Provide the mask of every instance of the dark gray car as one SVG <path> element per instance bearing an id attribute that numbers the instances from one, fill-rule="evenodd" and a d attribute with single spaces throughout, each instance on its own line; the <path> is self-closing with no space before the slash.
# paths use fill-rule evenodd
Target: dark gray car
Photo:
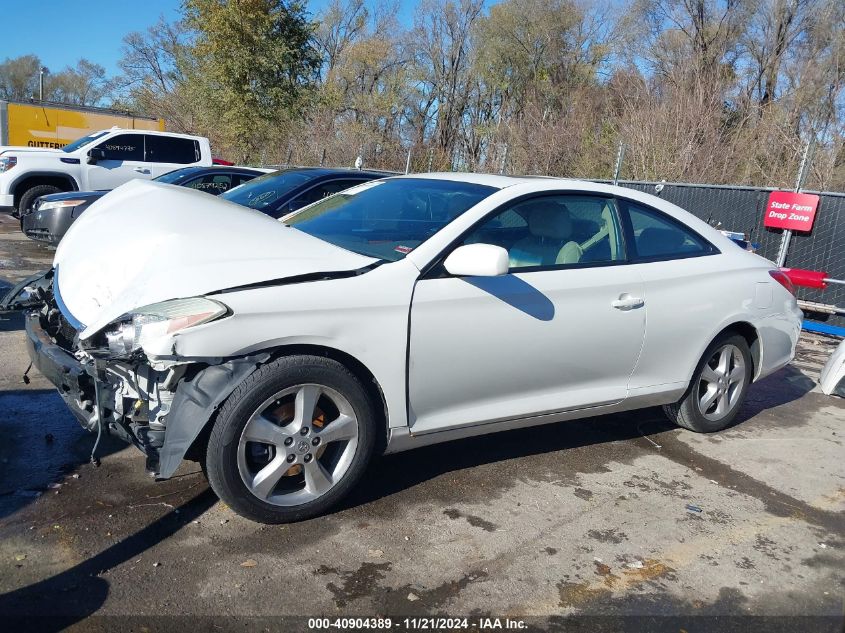
<path id="1" fill-rule="evenodd" d="M 52 194 L 40 197 L 28 211 L 24 211 L 20 219 L 21 228 L 25 235 L 31 239 L 53 245 L 57 245 L 72 223 L 92 204 L 107 194 L 108 190 L 82 192 L 77 191 Z M 173 171 L 154 179 L 155 181 L 193 188 L 214 195 L 219 195 L 235 187 L 267 172 L 262 170 L 239 167 L 221 166 L 210 167 L 189 167 Z"/>

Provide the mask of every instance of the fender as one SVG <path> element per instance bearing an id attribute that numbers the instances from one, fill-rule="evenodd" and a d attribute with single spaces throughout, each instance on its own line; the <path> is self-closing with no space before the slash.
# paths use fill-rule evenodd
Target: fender
<path id="1" fill-rule="evenodd" d="M 31 178 L 45 177 L 52 178 L 59 178 L 68 182 L 71 186 L 71 191 L 77 191 L 80 189 L 78 181 L 72 176 L 64 172 L 56 171 L 34 170 L 36 171 L 27 171 L 23 173 L 10 183 L 9 192 L 15 195 L 18 185 L 22 182 Z"/>
<path id="2" fill-rule="evenodd" d="M 177 388 L 167 419 L 164 442 L 159 455 L 159 466 L 156 479 L 169 479 L 179 466 L 188 450 L 207 424 L 218 407 L 234 390 L 244 380 L 271 357 L 268 352 L 254 355 L 231 359 L 219 365 L 212 365 L 200 371 L 190 380 L 183 380 Z"/>
<path id="3" fill-rule="evenodd" d="M 706 350 L 721 332 L 731 327 L 741 323 L 747 324 L 753 328 L 757 335 L 759 342 L 759 322 L 749 320 L 745 314 L 737 313 L 730 316 L 724 319 L 705 336 L 698 348 L 695 364 L 689 371 L 684 382 L 690 383 L 700 360 Z M 760 348 L 758 357 L 754 357 L 754 351 L 752 349 L 752 356 L 754 358 L 754 373 L 750 382 L 755 382 L 760 375 L 763 364 L 763 350 Z"/>

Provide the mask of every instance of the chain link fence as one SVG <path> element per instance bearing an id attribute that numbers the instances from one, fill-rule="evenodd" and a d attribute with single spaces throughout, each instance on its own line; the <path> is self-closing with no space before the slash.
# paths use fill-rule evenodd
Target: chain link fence
<path id="1" fill-rule="evenodd" d="M 775 188 L 648 181 L 620 181 L 618 185 L 656 195 L 677 205 L 720 229 L 746 233 L 752 243 L 759 244 L 758 254 L 776 262 L 783 232 L 763 227 L 763 218 L 769 195 Z M 820 200 L 814 226 L 810 233 L 795 233 L 791 240 L 785 266 L 826 272 L 829 278 L 845 280 L 845 193 L 808 191 L 801 192 L 819 194 Z M 407 168 L 411 173 L 442 169 L 447 172 L 452 167 L 430 151 L 416 155 L 396 150 L 377 157 L 368 157 L 365 168 L 401 173 Z M 297 165 L 352 167 L 356 160 L 321 150 L 288 147 L 281 165 L 267 165 L 276 168 L 293 167 Z M 799 300 L 835 306 L 845 310 L 845 285 L 830 284 L 825 290 L 796 287 Z M 818 312 L 807 312 L 807 318 L 845 328 L 845 316 Z M 616 168 L 618 172 L 624 157 L 624 150 L 620 147 Z M 611 182 L 607 180 L 591 179 L 597 182 Z"/>

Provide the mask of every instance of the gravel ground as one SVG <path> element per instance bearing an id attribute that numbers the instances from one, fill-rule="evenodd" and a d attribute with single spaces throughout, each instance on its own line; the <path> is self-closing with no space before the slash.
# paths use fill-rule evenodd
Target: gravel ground
<path id="1" fill-rule="evenodd" d="M 508 617 L 536 630 L 581 626 L 576 630 L 619 629 L 842 630 L 845 587 L 845 401 L 823 395 L 817 387 L 818 372 L 835 341 L 813 335 L 802 338 L 799 354 L 791 366 L 753 386 L 736 427 L 706 437 L 671 427 L 656 409 L 505 433 L 423 449 L 377 460 L 354 496 L 332 515 L 286 526 L 261 526 L 241 519 L 212 495 L 198 467 L 188 463 L 168 482 L 156 483 L 145 476 L 143 455 L 115 441 L 106 441 L 101 468 L 86 462 L 94 439 L 78 427 L 48 383 L 34 372 L 28 386 L 19 380 L 27 365 L 20 319 L 2 318 L 0 330 L 0 618 L 30 618 L 25 627 L 80 630 L 162 630 L 168 628 L 306 630 L 308 621 L 279 616 L 402 616 L 441 615 L 468 617 L 470 629 L 485 630 L 484 616 Z M 0 277 L 11 282 L 48 266 L 53 253 L 23 237 L 11 217 L 0 215 Z"/>

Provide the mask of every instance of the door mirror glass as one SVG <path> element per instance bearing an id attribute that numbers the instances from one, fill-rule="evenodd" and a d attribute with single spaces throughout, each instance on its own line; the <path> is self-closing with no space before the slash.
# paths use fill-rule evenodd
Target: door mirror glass
<path id="1" fill-rule="evenodd" d="M 88 164 L 96 164 L 97 161 L 106 159 L 106 153 L 104 149 L 98 148 L 94 148 L 88 151 Z"/>
<path id="2" fill-rule="evenodd" d="M 449 273 L 456 276 L 478 276 L 489 277 L 505 275 L 509 270 L 509 258 L 507 250 L 499 246 L 488 244 L 475 243 L 458 247 L 444 260 L 444 266 Z"/>

